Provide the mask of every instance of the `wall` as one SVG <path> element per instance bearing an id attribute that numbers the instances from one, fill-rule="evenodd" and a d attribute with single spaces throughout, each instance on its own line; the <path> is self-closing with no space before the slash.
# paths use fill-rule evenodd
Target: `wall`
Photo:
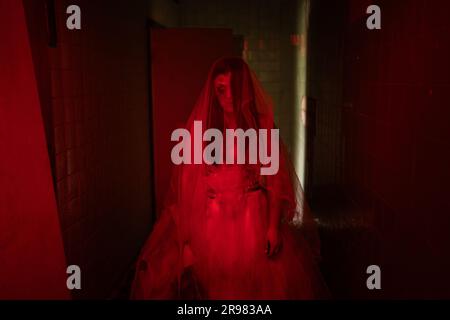
<path id="1" fill-rule="evenodd" d="M 179 6 L 178 1 L 170 0 L 148 0 L 148 17 L 155 22 L 162 26 L 169 28 L 175 27 L 179 26 L 180 20 L 180 10 Z"/>
<path id="2" fill-rule="evenodd" d="M 312 79 L 310 90 L 318 99 L 318 130 L 325 132 L 316 142 L 318 150 L 315 175 L 317 186 L 334 184 L 332 190 L 341 195 L 323 210 L 328 216 L 321 219 L 327 229 L 323 234 L 328 275 L 346 271 L 355 275 L 346 282 L 338 280 L 336 276 L 329 276 L 331 284 L 342 297 L 395 298 L 450 298 L 448 269 L 450 262 L 447 246 L 449 242 L 449 219 L 448 180 L 450 176 L 449 161 L 448 123 L 450 98 L 447 93 L 450 85 L 448 78 L 450 45 L 448 34 L 450 24 L 445 15 L 449 8 L 448 2 L 415 0 L 403 1 L 376 1 L 382 12 L 382 30 L 370 31 L 365 27 L 367 1 L 350 1 L 340 1 L 337 10 L 344 8 L 342 19 L 333 19 L 328 1 L 317 1 L 323 6 L 311 18 L 311 24 L 317 26 L 310 36 L 315 44 L 316 52 L 309 52 L 316 72 Z M 382 272 L 382 290 L 376 293 L 365 290 L 365 265 L 380 264 Z M 323 67 L 319 67 L 319 59 L 324 59 Z M 341 93 L 333 91 L 342 87 Z"/>
<path id="3" fill-rule="evenodd" d="M 297 101 L 301 100 L 300 94 L 296 87 L 297 72 L 303 72 L 299 56 L 302 43 L 293 44 L 291 35 L 302 33 L 305 28 L 299 17 L 303 9 L 296 0 L 266 1 L 246 0 L 242 1 L 198 0 L 181 0 L 180 5 L 180 26 L 193 27 L 208 27 L 231 28 L 236 36 L 242 36 L 244 43 L 244 58 L 256 73 L 263 86 L 272 98 L 275 105 L 275 119 L 281 134 L 294 159 L 297 155 L 300 118 L 291 116 L 300 113 L 295 110 L 301 107 Z"/>
<path id="4" fill-rule="evenodd" d="M 25 14 L 22 2 L 13 0 L 0 1 L 0 21 L 5 24 L 0 29 L 0 70 L 2 70 L 0 78 L 0 259 L 0 299 L 68 299 L 70 295 L 66 286 L 66 265 L 53 186 L 45 132 L 38 93 L 38 87 L 33 66 L 31 47 L 29 42 Z"/>
<path id="5" fill-rule="evenodd" d="M 346 6 L 338 1 L 312 1 L 311 5 L 308 46 L 309 51 L 308 60 L 307 85 L 308 96 L 316 100 L 316 116 L 315 123 L 310 124 L 316 126 L 315 135 L 310 137 L 314 149 L 311 156 L 313 165 L 311 169 L 312 183 L 310 193 L 313 197 L 316 190 L 322 193 L 327 191 L 336 192 L 335 186 L 342 182 L 341 117 L 343 102 L 343 22 L 346 16 Z"/>
<path id="6" fill-rule="evenodd" d="M 148 10 L 147 1 L 120 2 L 79 0 L 75 1 L 56 1 L 57 48 L 48 48 L 45 39 L 45 20 L 29 19 L 29 28 L 34 36 L 41 39 L 32 38 L 35 65 L 41 82 L 50 81 L 49 90 L 41 94 L 44 109 L 52 111 L 44 120 L 51 133 L 48 143 L 51 157 L 54 163 L 54 179 L 66 255 L 68 264 L 80 265 L 82 272 L 82 290 L 73 293 L 75 298 L 104 298 L 110 296 L 135 258 L 150 229 L 151 219 L 151 186 L 149 129 L 147 31 L 146 27 Z M 71 31 L 66 28 L 66 7 L 72 4 L 80 5 L 82 15 L 82 29 Z M 26 2 L 28 6 L 39 7 L 39 1 Z M 48 67 L 43 66 L 43 61 L 48 61 Z"/>

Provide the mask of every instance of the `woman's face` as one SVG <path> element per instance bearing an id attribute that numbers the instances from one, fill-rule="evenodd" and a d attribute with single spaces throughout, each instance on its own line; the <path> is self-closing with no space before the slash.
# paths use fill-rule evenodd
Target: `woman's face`
<path id="1" fill-rule="evenodd" d="M 231 87 L 231 71 L 226 73 L 220 74 L 215 78 L 214 83 L 215 93 L 218 99 L 220 106 L 223 108 L 224 112 L 231 113 L 234 111 L 233 104 L 233 99 Z"/>

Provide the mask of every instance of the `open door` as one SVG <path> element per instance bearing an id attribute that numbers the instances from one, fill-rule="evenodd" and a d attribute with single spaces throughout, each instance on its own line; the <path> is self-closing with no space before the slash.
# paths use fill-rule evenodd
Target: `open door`
<path id="1" fill-rule="evenodd" d="M 154 174 L 156 205 L 156 214 L 159 215 L 163 207 L 165 195 L 169 185 L 173 166 L 170 156 L 172 147 L 171 134 L 176 128 L 183 127 L 194 105 L 207 78 L 208 72 L 214 61 L 223 56 L 231 56 L 235 51 L 232 29 L 177 28 L 174 29 L 151 29 L 150 35 L 151 55 L 151 95 L 153 148 Z"/>

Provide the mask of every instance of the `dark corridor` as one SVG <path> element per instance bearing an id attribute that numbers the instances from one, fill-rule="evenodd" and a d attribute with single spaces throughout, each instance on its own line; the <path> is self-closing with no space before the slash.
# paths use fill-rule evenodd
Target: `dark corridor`
<path id="1" fill-rule="evenodd" d="M 322 254 L 320 268 L 334 299 L 450 299 L 449 214 L 450 148 L 450 95 L 450 38 L 449 1 L 440 0 L 374 0 L 306 0 L 228 1 L 176 0 L 96 1 L 0 0 L 0 70 L 0 143 L 4 155 L 0 161 L 0 260 L 8 255 L 10 262 L 0 266 L 0 299 L 55 298 L 60 299 L 128 299 L 137 257 L 164 204 L 164 196 L 170 182 L 170 132 L 185 121 L 213 62 L 221 56 L 239 55 L 248 63 L 273 100 L 275 118 L 319 228 Z M 83 270 L 83 290 L 66 291 L 66 268 L 75 264 Z M 82 10 L 81 30 L 68 30 L 66 7 L 75 4 Z M 367 289 L 367 267 L 377 265 L 381 271 L 381 290 Z M 367 8 L 374 3 L 381 9 L 381 29 L 369 30 Z M 175 95 L 167 93 L 167 83 L 176 83 L 180 88 Z M 179 71 L 169 75 L 162 71 L 168 66 Z"/>

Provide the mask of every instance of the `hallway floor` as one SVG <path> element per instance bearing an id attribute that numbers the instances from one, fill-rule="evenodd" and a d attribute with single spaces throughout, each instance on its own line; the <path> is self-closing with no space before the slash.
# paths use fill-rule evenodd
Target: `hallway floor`
<path id="1" fill-rule="evenodd" d="M 366 281 L 369 276 L 366 272 L 368 265 L 380 265 L 379 247 L 376 233 L 370 226 L 370 212 L 344 201 L 345 197 L 331 187 L 329 190 L 320 190 L 314 202 L 313 210 L 316 217 L 319 217 L 319 229 L 321 240 L 322 259 L 321 269 L 329 288 L 335 299 L 376 299 L 381 297 L 380 293 L 367 288 Z"/>
<path id="2" fill-rule="evenodd" d="M 322 257 L 320 267 L 334 299 L 381 299 L 380 293 L 366 288 L 366 281 L 368 277 L 366 270 L 369 265 L 378 264 L 378 254 L 377 239 L 375 233 L 367 226 L 362 218 L 364 214 L 355 209 L 327 197 L 321 206 L 314 209 L 315 215 L 320 217 L 319 231 L 321 239 Z M 111 294 L 111 299 L 128 300 L 135 269 L 131 267 L 122 284 Z"/>

